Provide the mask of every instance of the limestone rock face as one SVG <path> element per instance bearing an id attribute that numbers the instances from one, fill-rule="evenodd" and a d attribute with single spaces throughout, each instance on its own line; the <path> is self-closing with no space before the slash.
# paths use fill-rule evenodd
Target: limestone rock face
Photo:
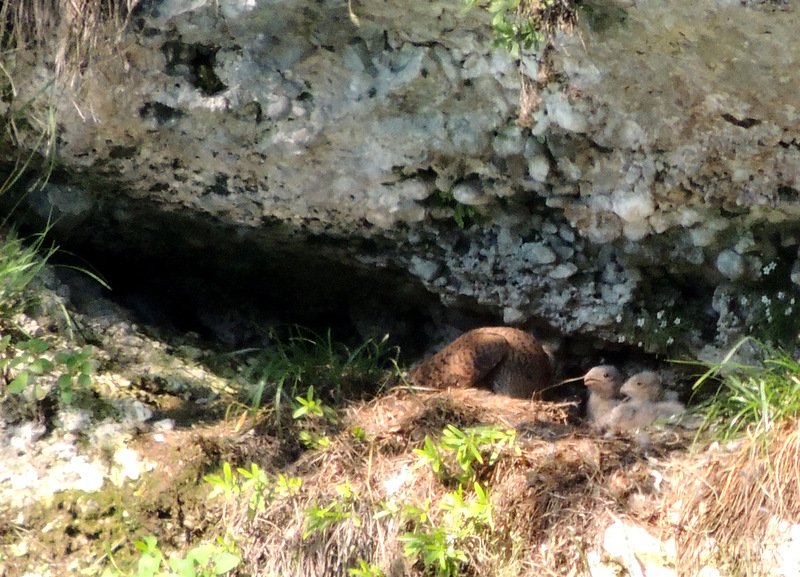
<path id="1" fill-rule="evenodd" d="M 679 346 L 696 354 L 702 344 L 724 345 L 751 329 L 773 339 L 795 334 L 794 295 L 800 279 L 800 136 L 800 42 L 796 33 L 798 3 L 593 0 L 582 7 L 574 35 L 558 33 L 552 55 L 553 79 L 541 88 L 531 128 L 518 127 L 520 73 L 536 76 L 538 56 L 526 53 L 519 62 L 492 46 L 487 15 L 450 1 L 351 2 L 292 0 L 152 0 L 138 5 L 123 33 L 97 44 L 83 65 L 54 79 L 52 63 L 58 45 L 18 52 L 7 64 L 14 80 L 14 98 L 2 104 L 8 116 L 20 111 L 34 120 L 16 131 L 17 148 L 32 148 L 50 106 L 58 127 L 58 170 L 50 184 L 29 197 L 31 208 L 44 219 L 55 210 L 66 216 L 55 229 L 65 237 L 110 249 L 173 250 L 190 259 L 193 250 L 217 255 L 214 266 L 257 262 L 288 247 L 369 271 L 398 270 L 449 306 L 486 311 L 507 323 L 546 325 L 566 336 L 584 334 L 657 352 Z"/>

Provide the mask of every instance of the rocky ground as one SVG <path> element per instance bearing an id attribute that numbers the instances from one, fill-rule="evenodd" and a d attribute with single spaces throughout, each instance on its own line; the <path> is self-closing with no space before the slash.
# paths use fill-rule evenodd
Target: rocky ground
<path id="1" fill-rule="evenodd" d="M 232 398 L 225 393 L 226 382 L 203 365 L 204 351 L 191 345 L 191 335 L 179 345 L 162 343 L 134 322 L 130 312 L 99 296 L 102 290 L 98 284 L 80 299 L 70 298 L 70 290 L 86 289 L 85 282 L 70 287 L 46 269 L 39 287 L 40 303 L 3 326 L 3 336 L 12 335 L 17 343 L 34 338 L 48 343 L 50 348 L 35 357 L 56 360 L 61 353 L 87 350 L 85 371 L 92 383 L 85 387 L 75 380 L 68 403 L 56 379 L 69 369 L 56 362 L 52 371 L 31 372 L 31 362 L 7 363 L 9 359 L 20 358 L 24 351 L 4 350 L 5 382 L 0 415 L 0 486 L 2 550 L 0 554 L 0 575 L 61 575 L 98 570 L 121 548 L 129 554 L 134 537 L 153 532 L 173 543 L 186 540 L 191 508 L 205 496 L 196 483 L 216 459 L 203 447 L 203 437 L 217 438 L 225 427 L 224 413 Z M 21 373 L 30 371 L 30 383 L 20 394 L 8 394 L 8 384 Z M 79 311 L 71 306 L 75 299 L 87 305 Z"/>
<path id="2" fill-rule="evenodd" d="M 340 541 L 343 530 L 329 535 L 326 546 L 341 556 L 342 566 L 320 565 L 314 538 L 300 538 L 306 526 L 302 516 L 281 519 L 286 507 L 306 510 L 337 486 L 348 485 L 374 507 L 390 498 L 422 491 L 441 497 L 447 488 L 413 461 L 425 435 L 435 435 L 447 426 L 495 425 L 516 430 L 520 442 L 515 452 L 505 452 L 485 474 L 495 496 L 499 527 L 517 518 L 510 534 L 539 545 L 514 566 L 519 574 L 535 574 L 548 564 L 594 575 L 677 575 L 689 560 L 706 576 L 730 574 L 707 541 L 690 547 L 683 530 L 694 522 L 685 505 L 711 462 L 729 462 L 741 449 L 741 444 L 692 450 L 691 432 L 657 431 L 645 437 L 602 437 L 588 431 L 566 406 L 538 406 L 484 393 L 411 393 L 399 386 L 369 401 L 353 401 L 340 408 L 330 424 L 303 429 L 283 419 L 247 416 L 236 389 L 240 380 L 221 359 L 228 358 L 189 335 L 166 337 L 133 321 L 129 311 L 103 297 L 101 289 L 63 283 L 55 273 L 44 271 L 40 303 L 3 328 L 20 343 L 22 331 L 51 344 L 40 356 L 58 360 L 58 353 L 89 345 L 89 387 L 75 382 L 69 403 L 54 381 L 59 366 L 36 374 L 26 362 L 5 369 L 7 387 L 27 366 L 32 378 L 22 394 L 3 393 L 0 418 L 0 576 L 95 575 L 114 565 L 125 572 L 140 554 L 132 542 L 153 534 L 165 552 L 183 551 L 215 536 L 234 536 L 241 549 L 243 574 L 345 574 L 350 553 Z M 222 462 L 247 468 L 254 462 L 271 475 L 295 475 L 304 487 L 288 501 L 276 500 L 262 515 L 248 516 L 235 502 L 210 500 L 205 475 L 219 473 Z M 762 561 L 766 575 L 793 575 L 800 569 L 797 553 L 798 526 L 777 517 L 769 528 L 770 552 Z M 347 528 L 352 543 L 369 543 L 391 526 L 370 520 Z M 284 566 L 263 552 L 268 543 L 297 553 L 302 562 Z M 421 567 L 407 561 L 388 565 L 387 574 L 417 573 Z M 329 440 L 326 448 L 310 444 L 301 432 Z M 558 505 L 560 498 L 572 503 L 571 508 Z M 71 294 L 80 287 L 82 299 Z"/>

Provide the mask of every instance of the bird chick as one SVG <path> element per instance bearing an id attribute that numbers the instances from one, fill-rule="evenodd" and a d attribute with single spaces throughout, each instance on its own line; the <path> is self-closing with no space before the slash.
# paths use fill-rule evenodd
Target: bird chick
<path id="1" fill-rule="evenodd" d="M 663 420 L 683 412 L 685 408 L 683 404 L 676 401 L 668 401 L 662 400 L 664 394 L 660 379 L 656 373 L 649 371 L 645 371 L 632 376 L 622 385 L 620 392 L 628 396 L 628 400 L 613 408 L 609 414 L 608 425 L 611 429 L 618 431 L 634 431 L 645 427 L 659 420 Z"/>
<path id="2" fill-rule="evenodd" d="M 596 428 L 602 428 L 607 426 L 610 413 L 621 402 L 616 398 L 619 394 L 623 379 L 622 374 L 614 367 L 610 365 L 600 365 L 592 368 L 584 375 L 583 380 L 590 393 L 587 406 L 587 413 L 591 425 Z"/>
<path id="3" fill-rule="evenodd" d="M 621 385 L 620 392 L 628 397 L 631 401 L 640 403 L 647 402 L 658 402 L 663 396 L 663 391 L 660 379 L 657 373 L 650 371 L 644 371 L 634 375 Z"/>

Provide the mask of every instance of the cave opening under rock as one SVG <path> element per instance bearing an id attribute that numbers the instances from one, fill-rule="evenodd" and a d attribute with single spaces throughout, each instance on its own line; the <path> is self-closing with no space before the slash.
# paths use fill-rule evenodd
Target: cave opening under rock
<path id="1" fill-rule="evenodd" d="M 0 212 L 24 235 L 35 235 L 45 230 L 59 250 L 51 261 L 60 280 L 70 287 L 70 301 L 79 309 L 97 298 L 109 299 L 127 308 L 142 325 L 172 333 L 192 332 L 210 344 L 232 349 L 264 344 L 271 329 L 299 325 L 323 335 L 329 331 L 334 339 L 349 344 L 360 344 L 369 338 L 380 340 L 388 333 L 391 343 L 400 346 L 404 358 L 415 359 L 430 347 L 434 327 L 446 322 L 468 325 L 491 321 L 488 314 L 451 311 L 407 271 L 380 264 L 384 251 L 393 249 L 388 240 L 316 234 L 273 217 L 251 226 L 211 219 L 189 209 L 160 206 L 107 192 L 89 197 L 78 188 L 50 182 L 38 192 L 28 183 L 18 188 L 28 192 L 0 196 Z M 109 292 L 82 270 L 101 278 L 112 288 Z"/>
<path id="2" fill-rule="evenodd" d="M 113 240 L 103 236 L 80 239 L 52 235 L 61 249 L 53 261 L 89 271 L 106 281 L 112 291 L 90 287 L 89 294 L 97 292 L 131 310 L 137 321 L 146 326 L 173 333 L 192 332 L 209 343 L 232 349 L 264 344 L 272 331 L 299 325 L 324 336 L 329 330 L 335 340 L 354 346 L 369 338 L 379 340 L 388 334 L 391 343 L 400 346 L 404 357 L 412 359 L 422 354 L 430 341 L 426 334 L 436 323 L 435 317 L 445 315 L 444 306 L 405 272 L 386 268 L 368 268 L 346 261 L 343 251 L 324 246 L 324 241 L 296 238 L 291 240 L 262 238 L 257 242 L 248 236 L 236 238 L 236 232 L 210 228 L 201 233 L 184 235 L 173 232 L 186 229 L 164 223 L 164 236 L 135 234 L 128 245 L 122 237 Z M 82 297 L 73 290 L 72 300 L 80 307 Z M 74 269 L 66 269 L 73 283 L 77 276 Z M 87 287 L 87 276 L 80 287 Z"/>

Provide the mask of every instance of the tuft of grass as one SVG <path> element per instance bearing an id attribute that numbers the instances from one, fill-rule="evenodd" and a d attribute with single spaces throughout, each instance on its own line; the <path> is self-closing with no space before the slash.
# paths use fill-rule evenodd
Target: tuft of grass
<path id="1" fill-rule="evenodd" d="M 721 440 L 729 440 L 746 432 L 758 436 L 763 436 L 782 424 L 800 417 L 800 363 L 787 351 L 760 342 L 747 336 L 734 346 L 721 362 L 706 365 L 707 369 L 696 382 L 693 388 L 696 394 L 700 394 L 710 386 L 715 388 L 710 397 L 699 405 L 697 409 L 704 413 L 704 421 L 700 431 L 708 431 Z M 746 355 L 749 360 L 739 360 Z"/>
<path id="2" fill-rule="evenodd" d="M 707 364 L 694 386 L 695 396 L 710 395 L 696 407 L 705 416 L 696 439 L 703 433 L 725 445 L 712 444 L 696 463 L 687 468 L 686 488 L 673 497 L 680 510 L 676 539 L 678 552 L 677 564 L 686 575 L 696 574 L 706 565 L 717 566 L 723 573 L 747 576 L 770 574 L 768 551 L 787 539 L 782 533 L 781 523 L 797 523 L 800 519 L 800 479 L 798 467 L 800 452 L 800 362 L 790 352 L 747 336 L 737 343 L 720 362 Z"/>
<path id="3" fill-rule="evenodd" d="M 25 292 L 28 286 L 33 279 L 42 269 L 57 250 L 55 246 L 45 247 L 46 231 L 35 235 L 26 242 L 12 230 L 0 242 L 0 320 L 8 320 L 23 308 L 26 302 Z"/>
<path id="4" fill-rule="evenodd" d="M 9 0 L 0 4 L 0 50 L 5 51 L 23 50 L 32 46 L 49 46 L 54 53 L 57 73 L 63 72 L 68 64 L 76 64 L 75 71 L 90 55 L 91 51 L 102 38 L 102 27 L 110 22 L 114 27 L 114 34 L 119 36 L 127 26 L 132 12 L 141 0 L 83 0 L 79 2 L 53 2 L 49 0 Z"/>
<path id="5" fill-rule="evenodd" d="M 355 348 L 336 342 L 329 331 L 322 336 L 307 328 L 296 326 L 291 328 L 287 338 L 280 338 L 273 333 L 274 345 L 267 349 L 250 349 L 234 353 L 237 362 L 242 361 L 233 385 L 251 410 L 258 411 L 267 404 L 275 413 L 279 428 L 281 411 L 285 406 L 299 417 L 328 405 L 336 405 L 347 399 L 361 398 L 365 395 L 377 394 L 386 387 L 397 372 L 398 348 L 389 344 L 387 334 L 380 342 L 369 339 Z"/>
<path id="6" fill-rule="evenodd" d="M 719 568 L 721 573 L 749 577 L 777 573 L 775 549 L 790 540 L 787 527 L 800 522 L 800 422 L 794 417 L 783 421 L 773 420 L 768 431 L 759 425 L 751 429 L 737 443 L 730 443 L 727 449 L 712 451 L 696 465 L 690 467 L 685 490 L 680 492 L 677 544 L 678 555 L 677 564 L 685 575 L 698 575 L 703 567 L 710 564 Z"/>

